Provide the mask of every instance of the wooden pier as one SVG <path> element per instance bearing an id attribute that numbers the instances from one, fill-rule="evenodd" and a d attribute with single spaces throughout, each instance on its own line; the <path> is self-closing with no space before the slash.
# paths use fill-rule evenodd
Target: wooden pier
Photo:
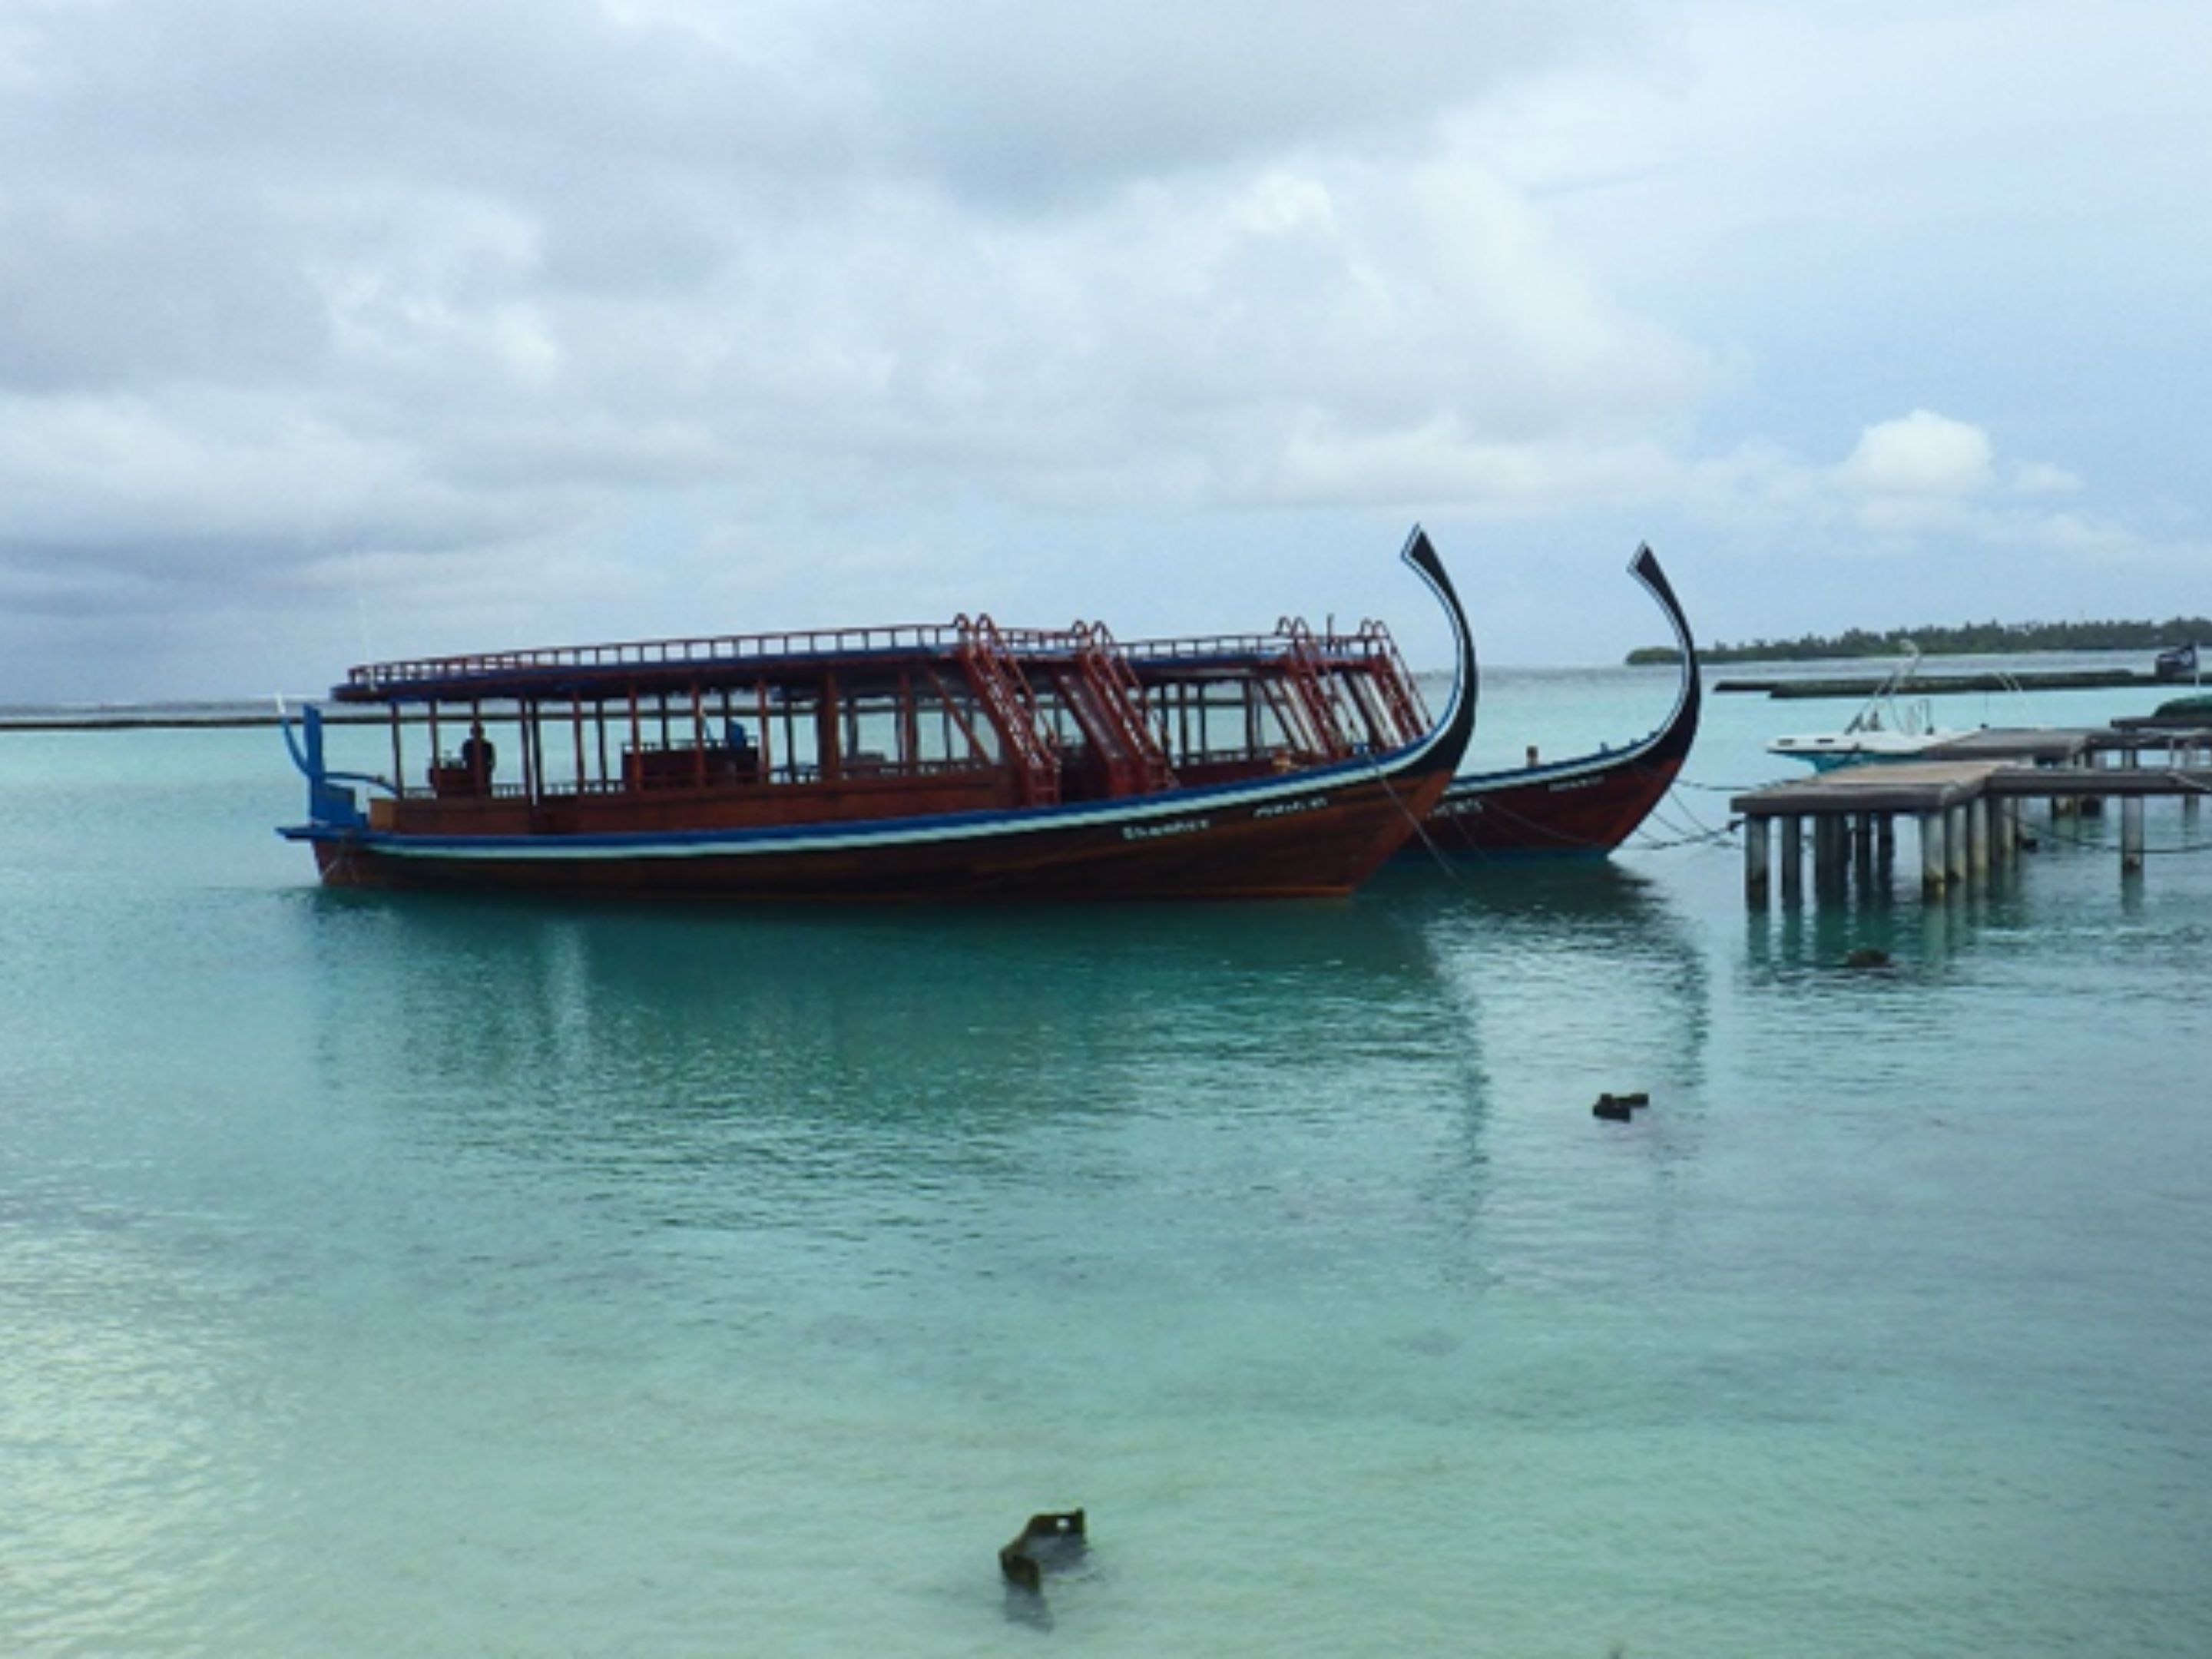
<path id="1" fill-rule="evenodd" d="M 1744 819 L 1746 896 L 1756 906 L 1766 902 L 1774 871 L 1773 843 L 1778 840 L 1778 872 L 1784 900 L 1794 902 L 1802 893 L 1808 828 L 1816 894 L 1829 896 L 1847 890 L 1855 875 L 1863 886 L 1894 861 L 1896 819 L 1906 816 L 1917 824 L 1923 890 L 1936 894 L 1956 884 L 1981 883 L 2017 857 L 2026 838 L 2023 814 L 2027 802 L 2045 801 L 2053 817 L 2100 811 L 2106 799 L 2121 802 L 2121 869 L 2140 872 L 2145 857 L 2144 804 L 2152 798 L 2179 798 L 2188 817 L 2212 789 L 2212 729 L 2158 731 L 2118 727 L 1983 731 L 1931 749 L 1922 760 L 1845 767 L 1732 797 L 1730 807 Z"/>

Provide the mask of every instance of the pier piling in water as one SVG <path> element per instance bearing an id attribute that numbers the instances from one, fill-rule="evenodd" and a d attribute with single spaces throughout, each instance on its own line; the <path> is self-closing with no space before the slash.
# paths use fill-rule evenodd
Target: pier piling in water
<path id="1" fill-rule="evenodd" d="M 1948 860 L 1945 848 L 1948 819 L 1942 811 L 1926 811 L 1918 815 L 1920 844 L 1922 850 L 1922 884 L 1924 891 L 1940 892 L 1948 882 Z"/>
<path id="2" fill-rule="evenodd" d="M 1747 901 L 1754 907 L 1763 907 L 1769 898 L 1769 819 L 1757 817 L 1745 821 L 1746 871 L 1746 890 Z"/>

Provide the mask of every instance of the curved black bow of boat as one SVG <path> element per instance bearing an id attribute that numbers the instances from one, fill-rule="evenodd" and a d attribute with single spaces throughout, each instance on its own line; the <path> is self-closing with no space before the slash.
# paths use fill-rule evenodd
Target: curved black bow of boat
<path id="1" fill-rule="evenodd" d="M 1691 629 L 1683 608 L 1649 544 L 1641 547 L 1629 566 L 1632 573 L 1643 583 L 1665 613 L 1675 635 L 1681 659 L 1681 683 L 1674 709 L 1649 744 L 1638 749 L 1639 759 L 1678 760 L 1686 757 L 1698 731 L 1702 700 L 1701 678 Z"/>
<path id="2" fill-rule="evenodd" d="M 1445 769 L 1455 771 L 1474 732 L 1479 688 L 1478 665 L 1473 635 L 1454 585 L 1423 526 L 1415 525 L 1400 556 L 1430 585 L 1445 611 L 1455 640 L 1453 692 L 1436 736 L 1442 752 L 1449 755 Z"/>

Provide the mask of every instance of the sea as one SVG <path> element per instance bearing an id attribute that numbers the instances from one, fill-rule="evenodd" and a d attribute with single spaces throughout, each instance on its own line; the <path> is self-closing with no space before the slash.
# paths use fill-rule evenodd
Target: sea
<path id="1" fill-rule="evenodd" d="M 268 726 L 0 731 L 0 1652 L 11 1656 L 2204 1656 L 2212 1633 L 2212 815 L 2154 802 L 2142 870 L 2122 870 L 2118 816 L 2034 819 L 2037 849 L 1986 890 L 1923 896 L 1907 826 L 1892 882 L 1751 907 L 1729 798 L 1788 769 L 1763 747 L 1777 733 L 1841 724 L 1851 704 L 1717 695 L 1678 789 L 1616 856 L 1578 862 L 1401 860 L 1350 901 L 1272 904 L 726 910 L 327 892 L 275 827 L 301 816 L 303 788 Z M 1656 726 L 1673 698 L 1669 669 L 1488 673 L 1474 768 L 1622 742 Z M 2129 689 L 1937 699 L 1945 725 L 2101 724 L 2157 701 Z M 1003 1579 L 997 1554 L 1034 1513 L 1082 1509 L 1087 1543 L 1030 1593 Z M 1601 1092 L 1650 1097 L 1627 1123 L 1593 1115 Z"/>

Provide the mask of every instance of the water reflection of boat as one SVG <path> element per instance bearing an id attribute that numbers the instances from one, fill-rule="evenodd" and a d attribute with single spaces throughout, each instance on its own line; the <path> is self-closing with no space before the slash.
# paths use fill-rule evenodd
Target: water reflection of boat
<path id="1" fill-rule="evenodd" d="M 388 776 L 329 768 L 318 710 L 287 740 L 309 785 L 309 821 L 281 832 L 311 847 L 327 885 L 659 896 L 712 900 L 1250 897 L 1347 894 L 1410 836 L 1457 768 L 1474 723 L 1475 666 L 1466 621 L 1439 559 L 1418 527 L 1401 554 L 1444 607 L 1457 647 L 1451 699 L 1432 725 L 1387 632 L 1373 623 L 1341 639 L 1289 623 L 1272 635 L 1152 652 L 1142 663 L 1098 628 L 1018 631 L 963 617 L 949 625 L 673 640 L 374 664 L 355 669 L 331 699 L 389 716 Z M 416 723 L 428 726 L 428 762 L 404 752 Z M 469 733 L 451 757 L 440 752 L 441 731 Z M 489 730 L 514 750 L 505 776 Z"/>
<path id="2" fill-rule="evenodd" d="M 1641 824 L 1673 785 L 1695 739 L 1700 714 L 1701 689 L 1694 645 L 1686 617 L 1655 556 L 1648 547 L 1640 550 L 1629 568 L 1659 604 L 1677 636 L 1682 679 L 1673 709 L 1659 728 L 1638 742 L 1553 763 L 1455 778 L 1425 823 L 1426 841 L 1445 854 L 1552 854 L 1601 855 L 1613 850 Z M 1423 851 L 1417 842 L 1404 851 Z"/>
<path id="3" fill-rule="evenodd" d="M 1416 927 L 1434 943 L 1474 945 L 1484 932 L 1525 940 L 1539 952 L 1641 957 L 1656 949 L 1669 955 L 1694 951 L 1669 885 L 1616 861 L 1562 860 L 1455 865 L 1451 880 L 1440 881 L 1413 860 L 1400 860 L 1360 894 L 1358 905 Z"/>
<path id="4" fill-rule="evenodd" d="M 1401 859 L 1360 894 L 1358 907 L 1386 911 L 1419 929 L 1457 1007 L 1466 1064 L 1486 1097 L 1522 1096 L 1557 1081 L 1560 1097 L 1586 1112 L 1600 1089 L 1647 1090 L 1676 1101 L 1702 1083 L 1712 1027 L 1711 974 L 1705 945 L 1682 908 L 1679 887 L 1618 860 L 1559 859 L 1460 862 L 1449 880 Z"/>
<path id="5" fill-rule="evenodd" d="M 537 1144 L 681 1141 L 694 1123 L 720 1144 L 780 1148 L 802 1161 L 831 1164 L 835 1127 L 877 1123 L 906 1151 L 940 1163 L 969 1138 L 1036 1133 L 1058 1117 L 1179 1113 L 1181 1091 L 1217 1086 L 1258 1099 L 1297 1042 L 1334 1034 L 1302 1077 L 1358 1098 L 1380 1066 L 1427 1066 L 1449 1021 L 1417 910 L 1359 902 L 1281 906 L 1131 904 L 1071 915 L 1058 907 L 633 907 L 490 895 L 376 896 L 322 888 L 302 908 L 325 1006 L 316 1042 L 337 1089 L 375 1078 L 388 1098 L 458 1110 L 468 1133 Z"/>

